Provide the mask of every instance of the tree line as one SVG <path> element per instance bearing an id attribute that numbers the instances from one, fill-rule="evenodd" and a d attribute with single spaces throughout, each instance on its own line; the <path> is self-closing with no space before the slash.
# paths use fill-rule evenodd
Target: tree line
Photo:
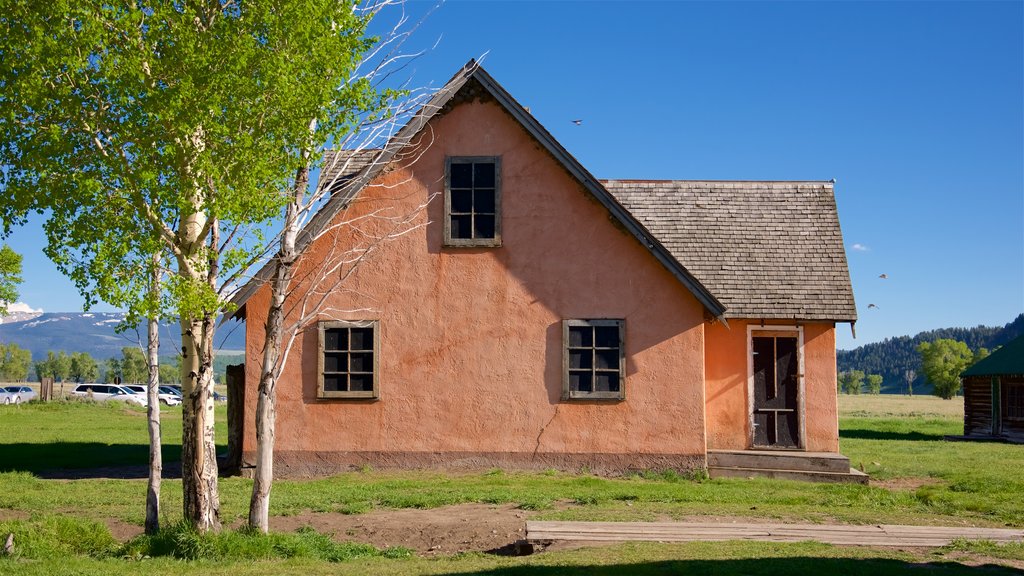
<path id="1" fill-rule="evenodd" d="M 942 339 L 960 341 L 972 350 L 986 349 L 993 350 L 1024 333 L 1024 313 L 1005 325 L 993 327 L 981 326 L 970 328 L 946 328 L 922 332 L 916 335 L 888 338 L 880 342 L 866 344 L 853 350 L 837 350 L 838 371 L 843 372 L 856 369 L 868 374 L 880 374 L 883 378 L 882 391 L 890 392 L 913 393 L 916 385 L 919 392 L 930 384 L 922 365 L 922 357 L 918 349 L 921 344 Z"/>
<path id="2" fill-rule="evenodd" d="M 64 351 L 48 351 L 45 358 L 33 362 L 31 352 L 14 343 L 0 344 L 0 381 L 9 382 L 38 381 L 47 376 L 57 382 L 100 382 L 113 383 L 117 377 L 123 383 L 146 383 L 149 377 L 149 364 L 142 350 L 136 347 L 123 347 L 121 357 L 111 357 L 100 363 L 87 352 L 68 353 Z M 180 382 L 180 357 L 165 357 L 158 366 L 160 383 L 174 384 Z M 225 365 L 238 357 L 220 357 L 214 367 L 215 381 L 224 382 Z"/>
<path id="3" fill-rule="evenodd" d="M 924 378 L 931 386 L 931 394 L 949 400 L 960 392 L 961 386 L 960 374 L 970 366 L 988 356 L 990 351 L 983 346 L 973 350 L 964 342 L 952 339 L 940 338 L 930 342 L 920 342 L 915 349 Z M 848 369 L 839 372 L 837 380 L 837 390 L 847 394 L 859 394 L 865 391 L 870 394 L 880 394 L 884 377 L 879 374 L 867 374 L 861 369 Z M 904 374 L 908 393 L 913 396 L 913 384 L 917 376 L 916 369 L 907 369 Z"/>

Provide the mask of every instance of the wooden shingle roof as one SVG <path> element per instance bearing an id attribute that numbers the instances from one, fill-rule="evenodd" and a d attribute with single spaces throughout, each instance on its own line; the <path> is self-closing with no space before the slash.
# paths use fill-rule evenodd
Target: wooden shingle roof
<path id="1" fill-rule="evenodd" d="M 376 158 L 381 154 L 382 150 L 378 148 L 368 148 L 356 150 L 325 150 L 317 185 L 320 188 L 328 186 L 334 189 L 341 189 L 353 178 L 366 168 L 371 166 Z"/>
<path id="2" fill-rule="evenodd" d="M 749 318 L 856 321 L 856 311 L 834 196 L 832 182 L 668 181 L 609 180 L 601 182 L 629 212 L 669 250 L 671 254 L 726 306 L 725 318 Z"/>

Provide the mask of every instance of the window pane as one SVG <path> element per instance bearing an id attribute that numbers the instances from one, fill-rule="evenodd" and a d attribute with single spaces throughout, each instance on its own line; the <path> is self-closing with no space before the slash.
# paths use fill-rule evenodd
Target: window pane
<path id="1" fill-rule="evenodd" d="M 452 162 L 451 167 L 450 180 L 449 184 L 450 188 L 470 188 L 473 186 L 472 177 L 472 164 L 466 163 L 456 163 Z"/>
<path id="2" fill-rule="evenodd" d="M 619 353 L 618 349 L 613 349 L 611 350 L 597 350 L 595 353 L 596 368 L 600 369 L 619 370 Z"/>
<path id="3" fill-rule="evenodd" d="M 616 326 L 597 326 L 595 329 L 595 347 L 612 347 L 617 348 L 619 345 L 619 328 Z"/>
<path id="4" fill-rule="evenodd" d="M 495 191 L 491 188 L 482 189 L 476 188 L 473 193 L 473 208 L 476 213 L 484 213 L 491 214 L 495 213 Z"/>
<path id="5" fill-rule="evenodd" d="M 324 358 L 324 372 L 348 372 L 348 362 L 346 353 L 341 353 L 335 352 L 333 353 L 325 353 Z"/>
<path id="6" fill-rule="evenodd" d="M 593 329 L 589 326 L 569 326 L 569 347 L 592 347 L 592 333 Z"/>
<path id="7" fill-rule="evenodd" d="M 477 214 L 474 219 L 474 238 L 495 238 L 495 215 L 483 215 Z"/>
<path id="8" fill-rule="evenodd" d="M 348 328 L 333 329 L 325 329 L 325 337 L 324 350 L 347 350 L 347 340 Z"/>
<path id="9" fill-rule="evenodd" d="M 352 374 L 350 377 L 350 391 L 372 391 L 373 387 L 373 378 L 372 374 Z"/>
<path id="10" fill-rule="evenodd" d="M 592 392 L 592 374 L 590 371 L 582 372 L 577 372 L 571 371 L 569 375 L 569 386 L 571 391 L 584 392 Z"/>
<path id="11" fill-rule="evenodd" d="M 619 372 L 596 372 L 595 391 L 606 392 L 619 392 Z"/>
<path id="12" fill-rule="evenodd" d="M 467 215 L 463 216 L 451 216 L 451 237 L 454 239 L 468 239 L 472 238 L 472 216 Z"/>
<path id="13" fill-rule="evenodd" d="M 350 349 L 354 351 L 358 350 L 367 351 L 373 351 L 373 328 L 369 327 L 364 328 L 351 328 L 350 345 L 351 343 Z"/>
<path id="14" fill-rule="evenodd" d="M 352 353 L 350 359 L 350 372 L 373 372 L 373 354 L 369 352 L 365 353 Z"/>
<path id="15" fill-rule="evenodd" d="M 346 379 L 345 375 L 324 375 L 324 390 L 328 392 L 346 391 L 345 379 Z"/>
<path id="16" fill-rule="evenodd" d="M 590 369 L 592 366 L 592 351 L 588 349 L 589 350 L 569 350 L 569 369 Z"/>
<path id="17" fill-rule="evenodd" d="M 476 163 L 474 166 L 474 181 L 473 186 L 476 188 L 491 188 L 495 187 L 495 167 L 494 163 Z"/>
<path id="18" fill-rule="evenodd" d="M 473 195 L 471 190 L 461 189 L 451 189 L 451 213 L 470 213 L 473 209 Z"/>

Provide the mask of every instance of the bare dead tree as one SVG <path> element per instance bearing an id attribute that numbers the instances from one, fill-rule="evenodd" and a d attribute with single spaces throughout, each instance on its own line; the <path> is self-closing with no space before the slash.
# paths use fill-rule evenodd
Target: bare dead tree
<path id="1" fill-rule="evenodd" d="M 264 351 L 257 393 L 256 418 L 256 459 L 248 525 L 265 533 L 268 529 L 270 496 L 273 482 L 276 412 L 276 386 L 297 336 L 311 323 L 336 313 L 327 306 L 327 295 L 337 291 L 353 271 L 380 246 L 419 227 L 415 217 L 425 209 L 429 199 L 407 212 L 386 206 L 348 218 L 340 211 L 350 205 L 352 196 L 365 186 L 380 186 L 359 179 L 358 174 L 368 175 L 383 164 L 403 160 L 402 151 L 413 142 L 401 142 L 395 138 L 403 122 L 413 123 L 421 116 L 429 92 L 424 89 L 411 89 L 407 98 L 391 103 L 386 113 L 367 118 L 346 135 L 329 143 L 338 153 L 316 148 L 314 144 L 302 151 L 303 165 L 298 168 L 292 183 L 281 229 L 267 249 L 276 247 L 276 252 L 255 279 L 270 283 L 270 301 L 264 328 Z M 407 29 L 408 19 L 403 12 L 391 32 L 367 55 L 349 82 L 371 80 L 377 87 L 419 55 L 401 53 L 402 43 L 420 23 Z M 303 270 L 296 276 L 296 265 L 303 248 L 330 235 L 330 252 L 321 264 Z M 361 242 L 343 245 L 338 242 L 338 230 L 351 230 L 366 222 L 373 222 L 374 234 L 359 235 Z M 322 158 L 320 184 L 309 192 L 309 176 L 315 158 Z M 316 142 L 317 120 L 312 118 L 309 125 L 311 143 Z M 380 2 L 365 8 L 375 13 L 392 3 Z M 421 153 L 424 148 L 422 140 L 411 147 Z"/>

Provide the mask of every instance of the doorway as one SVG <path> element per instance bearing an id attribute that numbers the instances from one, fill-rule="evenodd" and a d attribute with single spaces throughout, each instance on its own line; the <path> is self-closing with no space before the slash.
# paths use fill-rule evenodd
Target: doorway
<path id="1" fill-rule="evenodd" d="M 801 356 L 802 332 L 798 329 L 780 330 L 750 330 L 751 404 L 752 446 L 756 448 L 781 449 L 796 449 L 802 447 L 802 360 Z"/>

